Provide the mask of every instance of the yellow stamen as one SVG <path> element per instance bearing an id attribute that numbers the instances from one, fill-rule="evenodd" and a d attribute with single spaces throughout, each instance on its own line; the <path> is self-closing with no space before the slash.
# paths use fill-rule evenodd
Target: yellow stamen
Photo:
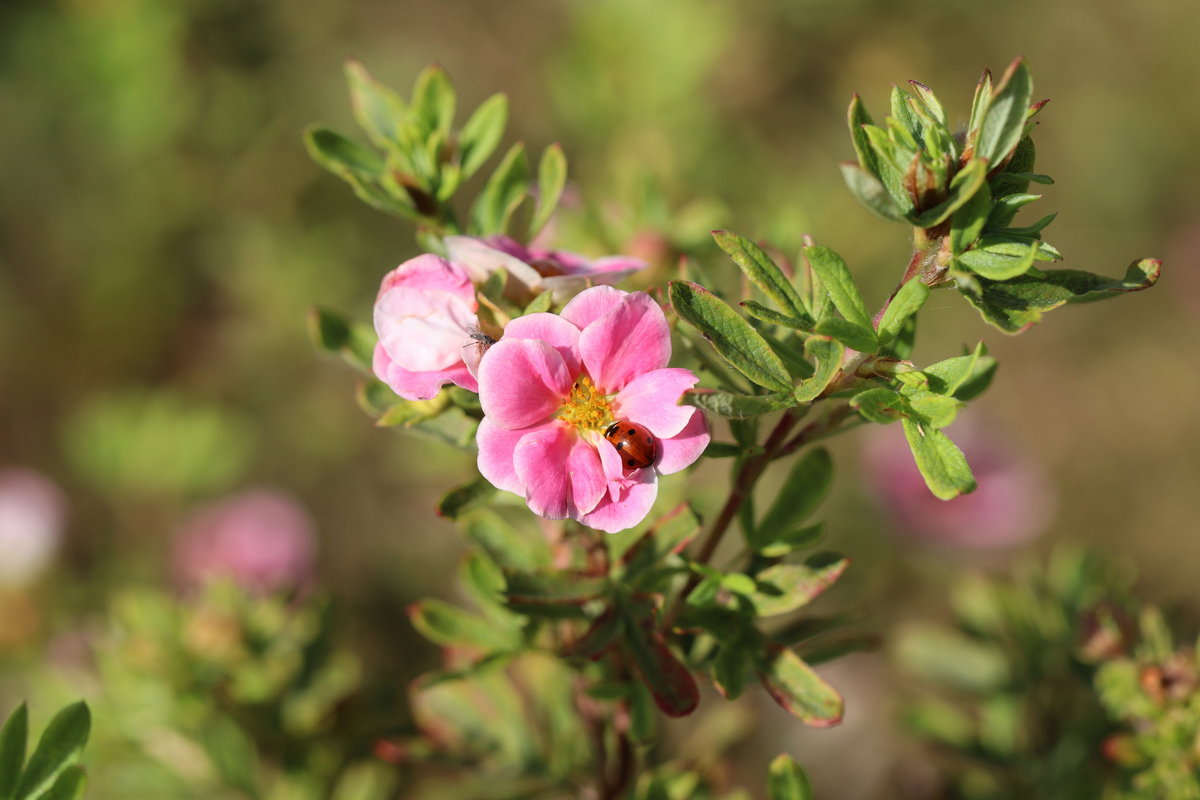
<path id="1" fill-rule="evenodd" d="M 599 392 L 589 377 L 581 376 L 575 383 L 570 394 L 557 412 L 558 418 L 582 431 L 603 431 L 613 422 L 611 410 L 607 397 Z"/>

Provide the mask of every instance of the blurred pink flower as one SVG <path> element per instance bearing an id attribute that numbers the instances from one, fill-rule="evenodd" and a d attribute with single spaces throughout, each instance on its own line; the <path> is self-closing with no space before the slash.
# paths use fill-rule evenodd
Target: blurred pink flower
<path id="1" fill-rule="evenodd" d="M 878 428 L 864 441 L 863 464 L 866 482 L 897 526 L 914 537 L 936 543 L 969 548 L 988 548 L 1012 546 L 1032 539 L 1044 530 L 1052 513 L 1053 499 L 1044 478 L 1032 463 L 1016 454 L 997 434 L 970 419 L 961 418 L 947 432 L 963 451 L 974 473 L 978 486 L 975 491 L 948 501 L 939 500 L 930 493 L 915 463 L 899 425 Z"/>
<path id="2" fill-rule="evenodd" d="M 666 368 L 671 354 L 669 328 L 662 310 L 649 295 L 600 286 L 587 289 L 568 303 L 560 315 L 537 313 L 517 318 L 506 327 L 503 338 L 486 352 L 479 367 L 480 400 L 485 415 L 477 434 L 479 472 L 497 487 L 523 496 L 533 512 L 548 519 L 571 518 L 594 528 L 613 533 L 636 525 L 648 514 L 656 497 L 658 476 L 678 472 L 697 460 L 710 440 L 706 421 L 699 409 L 679 405 L 679 398 L 699 380 L 688 369 Z M 633 466 L 604 435 L 615 420 L 643 426 L 657 441 L 650 465 Z"/>
<path id="3" fill-rule="evenodd" d="M 573 293 L 594 285 L 611 285 L 648 266 L 642 260 L 626 256 L 609 256 L 591 260 L 571 252 L 546 250 L 527 247 L 507 237 L 495 236 L 482 239 L 463 236 L 446 237 L 446 247 L 450 260 L 462 266 L 476 283 L 481 283 L 493 272 L 502 267 L 530 296 L 547 291 L 552 292 L 555 302 L 563 302 Z"/>
<path id="4" fill-rule="evenodd" d="M 173 556 L 174 571 L 182 588 L 194 589 L 215 578 L 227 578 L 249 591 L 264 593 L 302 587 L 311 577 L 314 569 L 316 542 L 313 522 L 307 511 L 288 495 L 270 490 L 250 490 L 202 508 L 185 521 L 176 535 Z"/>
<path id="5" fill-rule="evenodd" d="M 424 400 L 436 396 L 444 384 L 452 383 L 470 391 L 478 391 L 476 378 L 463 360 L 477 328 L 475 289 L 468 274 L 462 268 L 435 255 L 425 254 L 405 262 L 384 277 L 374 308 L 374 325 L 379 338 L 374 353 L 373 372 L 400 396 L 409 400 Z"/>
<path id="6" fill-rule="evenodd" d="M 13 468 L 0 471 L 0 587 L 25 585 L 38 578 L 50 564 L 61 546 L 68 504 L 63 493 L 50 479 L 35 471 L 22 468 Z"/>

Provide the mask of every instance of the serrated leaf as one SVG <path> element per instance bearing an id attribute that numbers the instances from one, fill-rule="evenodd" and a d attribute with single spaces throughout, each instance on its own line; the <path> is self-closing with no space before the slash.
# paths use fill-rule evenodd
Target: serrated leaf
<path id="1" fill-rule="evenodd" d="M 850 563 L 845 557 L 827 562 L 817 562 L 813 564 L 778 564 L 767 568 L 756 576 L 757 588 L 754 594 L 749 598 L 757 616 L 764 617 L 784 614 L 805 606 L 831 586 L 838 580 Z"/>
<path id="2" fill-rule="evenodd" d="M 788 754 L 780 754 L 770 763 L 768 775 L 768 800 L 813 800 L 813 791 L 811 785 L 805 773 Z"/>
<path id="3" fill-rule="evenodd" d="M 28 736 L 28 712 L 26 703 L 22 703 L 9 715 L 0 731 L 0 800 L 13 800 L 14 794 L 25 759 Z"/>
<path id="4" fill-rule="evenodd" d="M 851 349 L 864 353 L 874 353 L 878 348 L 879 342 L 872 328 L 865 328 L 843 319 L 835 317 L 827 317 L 817 324 L 815 333 L 835 339 Z"/>
<path id="5" fill-rule="evenodd" d="M 880 387 L 866 390 L 855 395 L 849 400 L 849 405 L 856 410 L 868 421 L 881 424 L 888 424 L 896 421 L 904 417 L 905 405 L 903 398 L 897 393 L 889 389 Z"/>
<path id="6" fill-rule="evenodd" d="M 892 341 L 900 331 L 904 322 L 921 308 L 928 298 L 930 289 L 918 279 L 911 279 L 902 285 L 890 302 L 879 320 L 878 329 L 878 339 L 881 344 L 886 344 Z"/>
<path id="7" fill-rule="evenodd" d="M 494 496 L 497 490 L 491 483 L 484 478 L 480 477 L 474 480 L 456 487 L 442 496 L 437 505 L 436 512 L 439 516 L 450 519 L 456 519 L 464 512 L 485 502 Z"/>
<path id="8" fill-rule="evenodd" d="M 690 671 L 670 650 L 657 626 L 657 617 L 652 607 L 639 607 L 627 610 L 625 642 L 632 656 L 640 677 L 661 711 L 671 717 L 680 717 L 692 714 L 699 702 L 698 687 Z"/>
<path id="9" fill-rule="evenodd" d="M 804 247 L 804 253 L 815 272 L 819 277 L 834 305 L 845 319 L 863 328 L 872 329 L 871 319 L 860 294 L 843 259 L 831 249 L 821 246 Z"/>
<path id="10" fill-rule="evenodd" d="M 426 599 L 408 606 L 407 613 L 414 627 L 429 641 L 442 646 L 469 646 L 488 652 L 512 650 L 520 645 L 520 632 L 518 628 L 499 625 L 494 619 L 486 619 L 440 600 Z"/>
<path id="11" fill-rule="evenodd" d="M 602 596 L 611 591 L 611 584 L 607 578 L 576 570 L 543 569 L 535 571 L 505 570 L 507 585 L 505 592 L 508 607 L 516 612 L 533 616 L 576 616 L 582 613 L 581 607 L 586 603 Z"/>
<path id="12" fill-rule="evenodd" d="M 976 483 L 962 451 L 942 431 L 923 425 L 907 417 L 902 422 L 905 435 L 917 466 L 931 492 L 940 499 L 948 500 L 976 489 Z"/>
<path id="13" fill-rule="evenodd" d="M 348 84 L 355 118 L 374 144 L 382 150 L 396 145 L 399 125 L 405 113 L 405 103 L 396 93 L 374 79 L 359 60 L 351 59 L 345 63 L 345 74 Z"/>
<path id="14" fill-rule="evenodd" d="M 536 236 L 549 221 L 558 206 L 567 178 L 567 162 L 561 145 L 555 143 L 546 148 L 540 160 L 538 170 L 538 193 L 536 210 L 531 221 L 528 235 L 530 239 Z"/>
<path id="15" fill-rule="evenodd" d="M 752 283 L 756 286 L 786 314 L 799 320 L 808 320 L 807 325 L 812 325 L 798 291 L 779 267 L 762 249 L 746 238 L 723 230 L 714 230 L 712 235 L 719 247 L 728 254 Z"/>
<path id="16" fill-rule="evenodd" d="M 308 317 L 308 327 L 310 338 L 317 348 L 344 361 L 351 366 L 369 375 L 373 374 L 372 365 L 373 355 L 376 343 L 376 336 L 374 330 L 368 326 L 350 322 L 337 313 L 322 308 L 311 308 Z"/>
<path id="17" fill-rule="evenodd" d="M 931 228 L 940 224 L 950 217 L 953 213 L 973 198 L 985 183 L 988 169 L 988 161 L 976 157 L 960 170 L 950 182 L 948 196 L 941 203 L 910 218 L 914 225 L 923 228 Z"/>
<path id="18" fill-rule="evenodd" d="M 1015 148 L 1023 133 L 1032 95 L 1032 78 L 1023 60 L 1018 58 L 1008 68 L 991 93 L 991 97 L 980 123 L 975 155 L 997 164 Z"/>
<path id="19" fill-rule="evenodd" d="M 795 462 L 784 481 L 776 498 L 754 531 L 754 535 L 748 543 L 752 549 L 759 550 L 774 543 L 778 537 L 795 530 L 816 508 L 824 498 L 832 482 L 833 466 L 829 451 L 819 447 L 811 450 Z"/>
<path id="20" fill-rule="evenodd" d="M 509 150 L 488 181 L 473 205 L 471 216 L 473 233 L 480 237 L 505 233 L 511 217 L 528 193 L 529 169 L 523 145 L 518 142 Z"/>
<path id="21" fill-rule="evenodd" d="M 843 345 L 834 339 L 821 336 L 811 336 L 805 345 L 805 353 L 816 365 L 812 376 L 799 382 L 793 392 L 793 396 L 798 403 L 810 403 L 824 392 L 839 373 L 845 350 Z"/>
<path id="22" fill-rule="evenodd" d="M 474 174 L 483 165 L 496 149 L 503 135 L 507 120 L 508 104 L 506 95 L 500 93 L 491 96 L 478 107 L 463 127 L 459 136 L 460 163 L 463 178 L 467 178 Z"/>
<path id="23" fill-rule="evenodd" d="M 63 772 L 78 762 L 89 737 L 91 721 L 90 712 L 86 704 L 81 701 L 61 709 L 47 726 L 27 763 L 17 786 L 15 797 L 21 800 L 40 800 L 45 797 Z"/>
<path id="24" fill-rule="evenodd" d="M 759 667 L 760 678 L 771 697 L 782 707 L 809 725 L 815 727 L 827 727 L 840 723 L 844 712 L 843 697 L 818 675 L 793 651 L 782 648 L 771 648 L 760 658 Z"/>
<path id="25" fill-rule="evenodd" d="M 669 286 L 669 296 L 672 307 L 680 317 L 701 332 L 723 358 L 752 381 L 768 389 L 785 392 L 792 390 L 791 377 L 782 361 L 762 337 L 748 322 L 725 303 L 703 287 L 687 281 L 672 281 Z"/>
<path id="26" fill-rule="evenodd" d="M 872 213 L 883 219 L 891 221 L 902 221 L 906 219 L 905 214 L 897 204 L 881 181 L 859 165 L 846 162 L 839 165 L 845 184 L 855 198 Z"/>

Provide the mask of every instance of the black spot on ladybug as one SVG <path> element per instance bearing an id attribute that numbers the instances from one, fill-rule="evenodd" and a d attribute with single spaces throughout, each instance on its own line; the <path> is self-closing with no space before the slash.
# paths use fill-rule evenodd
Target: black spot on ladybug
<path id="1" fill-rule="evenodd" d="M 651 466 L 657 458 L 658 453 L 657 440 L 644 426 L 627 421 L 616 421 L 605 430 L 605 436 L 623 458 L 626 466 L 630 468 L 643 468 Z"/>

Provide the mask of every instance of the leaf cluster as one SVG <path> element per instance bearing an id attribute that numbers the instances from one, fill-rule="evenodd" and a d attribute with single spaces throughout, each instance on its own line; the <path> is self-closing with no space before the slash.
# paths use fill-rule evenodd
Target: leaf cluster
<path id="1" fill-rule="evenodd" d="M 27 756 L 28 712 L 25 704 L 18 705 L 0 728 L 0 800 L 77 800 L 82 797 L 86 786 L 86 773 L 79 763 L 90 733 L 91 717 L 87 704 L 81 701 L 61 709 L 47 725 L 32 753 Z"/>

